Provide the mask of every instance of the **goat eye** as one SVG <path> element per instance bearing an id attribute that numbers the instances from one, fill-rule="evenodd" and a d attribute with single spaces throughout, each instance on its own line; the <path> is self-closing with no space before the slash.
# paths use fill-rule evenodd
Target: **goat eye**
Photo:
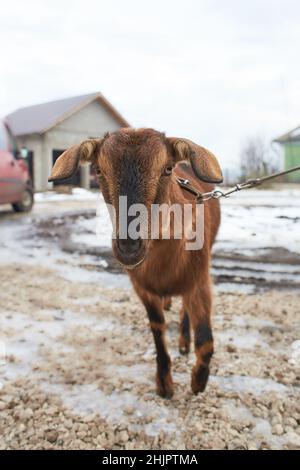
<path id="1" fill-rule="evenodd" d="M 94 172 L 95 172 L 97 176 L 101 176 L 101 171 L 97 166 L 95 169 L 94 167 Z"/>
<path id="2" fill-rule="evenodd" d="M 171 165 L 169 165 L 165 167 L 164 171 L 164 175 L 168 176 L 171 175 L 173 168 Z"/>

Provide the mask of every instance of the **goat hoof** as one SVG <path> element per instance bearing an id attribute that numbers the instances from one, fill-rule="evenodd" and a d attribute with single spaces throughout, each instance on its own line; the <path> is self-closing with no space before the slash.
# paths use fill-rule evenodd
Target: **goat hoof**
<path id="1" fill-rule="evenodd" d="M 179 352 L 181 355 L 185 355 L 189 354 L 190 350 L 190 345 L 183 336 L 180 336 L 179 341 Z"/>
<path id="2" fill-rule="evenodd" d="M 193 393 L 196 394 L 204 392 L 206 387 L 209 376 L 209 368 L 204 365 L 202 365 L 194 368 L 192 373 L 191 386 Z"/>
<path id="3" fill-rule="evenodd" d="M 172 398 L 172 397 L 174 393 L 172 377 L 169 373 L 168 375 L 164 377 L 164 379 L 157 377 L 157 393 L 160 397 L 168 399 Z"/>
<path id="4" fill-rule="evenodd" d="M 162 398 L 167 399 L 171 399 L 173 397 L 174 393 L 173 389 L 167 389 L 169 390 L 163 389 L 165 390 L 159 389 L 157 389 L 157 394 Z"/>
<path id="5" fill-rule="evenodd" d="M 181 355 L 185 355 L 189 354 L 189 348 L 186 346 L 179 346 L 179 352 Z"/>
<path id="6" fill-rule="evenodd" d="M 164 302 L 163 306 L 164 310 L 169 311 L 171 309 L 172 303 L 172 298 L 170 297 L 166 297 L 164 298 Z"/>

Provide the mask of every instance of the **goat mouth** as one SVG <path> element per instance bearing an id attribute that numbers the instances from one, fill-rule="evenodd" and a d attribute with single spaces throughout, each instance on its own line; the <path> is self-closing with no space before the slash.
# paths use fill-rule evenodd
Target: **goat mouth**
<path id="1" fill-rule="evenodd" d="M 142 245 L 139 250 L 133 251 L 132 252 L 128 251 L 123 251 L 119 248 L 117 243 L 113 240 L 112 248 L 113 254 L 116 260 L 124 269 L 128 270 L 132 270 L 142 264 L 146 257 L 148 252 L 147 245 L 145 244 Z"/>
<path id="2" fill-rule="evenodd" d="M 142 264 L 146 257 L 146 253 L 145 252 L 141 255 L 143 256 L 136 257 L 132 257 L 116 256 L 116 258 L 118 262 L 121 266 L 127 270 L 132 270 L 139 266 L 141 264 Z"/>
<path id="3" fill-rule="evenodd" d="M 146 256 L 143 257 L 143 258 L 138 261 L 134 264 L 124 264 L 123 262 L 119 261 L 120 264 L 127 270 L 132 270 L 136 268 L 138 266 L 144 261 Z"/>

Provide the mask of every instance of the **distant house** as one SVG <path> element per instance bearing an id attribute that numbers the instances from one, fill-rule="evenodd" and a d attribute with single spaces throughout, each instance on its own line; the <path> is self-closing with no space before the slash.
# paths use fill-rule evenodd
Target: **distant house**
<path id="1" fill-rule="evenodd" d="M 20 145 L 27 147 L 30 152 L 29 157 L 29 166 L 33 179 L 35 191 L 42 191 L 52 188 L 52 183 L 47 182 L 53 164 L 60 154 L 68 147 L 90 137 L 102 137 L 106 131 L 114 131 L 120 128 L 130 126 L 127 122 L 109 102 L 105 99 L 101 93 L 94 93 L 31 106 L 19 109 L 5 117 L 6 118 Z M 74 177 L 66 183 L 89 188 L 92 179 L 89 166 L 82 166 Z"/>
<path id="2" fill-rule="evenodd" d="M 298 127 L 279 137 L 273 140 L 278 143 L 282 146 L 283 151 L 284 165 L 284 169 L 293 168 L 291 167 L 300 166 L 300 125 Z M 287 181 L 292 182 L 300 182 L 300 171 L 293 173 L 286 176 Z"/>

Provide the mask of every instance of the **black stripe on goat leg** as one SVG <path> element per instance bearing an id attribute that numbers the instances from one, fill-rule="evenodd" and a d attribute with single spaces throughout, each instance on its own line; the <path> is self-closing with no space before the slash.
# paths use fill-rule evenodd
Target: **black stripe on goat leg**
<path id="1" fill-rule="evenodd" d="M 195 393 L 202 392 L 205 390 L 209 375 L 209 364 L 214 351 L 213 337 L 210 325 L 207 323 L 199 323 L 195 329 L 195 351 L 197 360 L 195 365 L 193 369 L 192 378 L 192 389 Z"/>
<path id="2" fill-rule="evenodd" d="M 211 324 L 211 314 L 212 300 L 210 282 L 201 283 L 201 287 L 184 298 L 184 308 L 188 311 L 190 320 L 194 333 L 194 343 L 195 347 L 196 363 L 192 370 L 191 387 L 194 393 L 196 394 L 205 390 L 209 376 L 209 364 L 214 351 L 214 345 Z M 206 279 L 209 280 L 208 272 Z M 205 278 L 205 273 L 204 271 L 203 278 Z"/>
<path id="3" fill-rule="evenodd" d="M 151 304 L 146 306 L 147 313 L 150 322 L 150 326 L 153 336 L 156 348 L 157 372 L 156 377 L 157 389 L 157 393 L 164 398 L 171 398 L 173 395 L 173 383 L 171 373 L 171 361 L 166 347 L 165 336 L 166 325 L 162 308 L 162 304 L 160 308 L 157 305 Z"/>

